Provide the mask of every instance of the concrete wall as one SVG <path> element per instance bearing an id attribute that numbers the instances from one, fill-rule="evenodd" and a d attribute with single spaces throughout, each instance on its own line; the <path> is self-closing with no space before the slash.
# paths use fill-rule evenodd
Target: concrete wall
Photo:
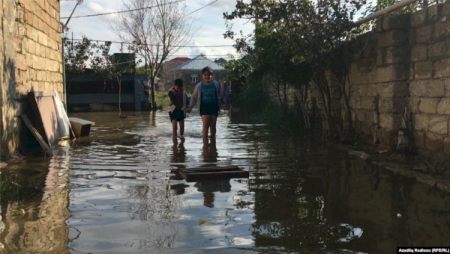
<path id="1" fill-rule="evenodd" d="M 103 103 L 111 105 L 118 106 L 119 98 L 119 87 L 116 79 L 107 80 L 105 85 L 103 80 L 99 77 L 94 75 L 80 75 L 74 77 L 67 91 L 68 112 L 72 112 L 88 110 L 91 103 L 95 103 L 99 104 Z M 121 106 L 122 110 L 133 110 L 140 111 L 149 109 L 149 104 L 147 75 L 123 75 L 121 83 Z"/>
<path id="2" fill-rule="evenodd" d="M 3 0 L 0 12 L 0 17 L 2 21 L 0 51 L 1 56 L 0 65 L 2 72 L 0 76 L 0 92 L 1 118 L 0 125 L 1 137 L 0 154 L 4 159 L 8 159 L 17 152 L 19 145 L 19 133 L 21 126 L 20 115 L 24 112 L 26 105 L 25 95 L 31 90 L 40 91 L 58 91 L 63 99 L 61 48 L 60 21 L 60 5 L 58 0 L 31 0 L 25 1 Z"/>
<path id="3" fill-rule="evenodd" d="M 350 94 L 353 117 L 357 129 L 367 134 L 373 135 L 375 127 L 373 104 L 374 99 L 378 104 L 380 121 L 380 138 L 383 143 L 392 143 L 392 136 L 402 125 L 402 115 L 406 106 L 413 114 L 414 142 L 417 148 L 424 150 L 450 152 L 449 122 L 450 118 L 450 0 L 445 3 L 432 6 L 426 9 L 410 14 L 387 16 L 378 20 L 374 30 L 362 36 L 355 41 L 356 53 L 356 59 L 352 62 L 350 70 Z"/>

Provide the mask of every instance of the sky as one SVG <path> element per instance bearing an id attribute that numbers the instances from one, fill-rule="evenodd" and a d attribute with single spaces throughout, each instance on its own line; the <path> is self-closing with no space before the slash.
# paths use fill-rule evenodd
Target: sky
<path id="1" fill-rule="evenodd" d="M 200 9 L 192 15 L 195 19 L 194 26 L 197 31 L 195 36 L 190 44 L 196 47 L 182 48 L 168 59 L 176 57 L 187 57 L 192 58 L 201 54 L 212 60 L 219 58 L 229 59 L 226 55 L 231 54 L 237 57 L 239 56 L 232 46 L 233 42 L 231 39 L 224 39 L 223 35 L 226 30 L 225 20 L 223 18 L 223 13 L 233 11 L 236 3 L 236 0 L 204 0 L 185 0 L 187 8 L 187 13 Z M 75 18 L 79 16 L 118 11 L 122 5 L 123 1 L 133 1 L 131 0 L 84 0 L 81 4 L 77 6 L 73 15 L 68 24 L 69 30 L 67 34 L 67 38 L 81 39 L 83 35 L 93 40 L 121 41 L 109 27 L 117 18 L 117 14 L 93 17 Z M 233 21 L 233 31 L 239 33 L 240 29 L 246 34 L 250 34 L 253 30 L 254 25 L 250 22 L 246 20 Z M 76 0 L 60 0 L 61 17 L 68 17 L 76 5 Z M 113 44 L 111 53 L 120 52 L 120 44 Z M 207 46 L 217 46 L 230 45 L 225 47 L 204 47 Z M 60 20 L 65 23 L 67 19 Z"/>

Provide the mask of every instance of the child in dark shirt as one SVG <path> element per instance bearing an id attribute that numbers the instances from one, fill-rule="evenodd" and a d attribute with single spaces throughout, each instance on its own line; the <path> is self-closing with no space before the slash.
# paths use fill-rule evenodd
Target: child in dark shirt
<path id="1" fill-rule="evenodd" d="M 183 87 L 183 81 L 180 79 L 176 79 L 174 82 L 173 87 L 169 90 L 168 95 L 170 100 L 169 111 L 170 120 L 172 124 L 172 129 L 173 137 L 176 138 L 177 136 L 177 122 L 180 128 L 180 136 L 183 137 L 184 133 L 184 121 L 185 117 L 184 110 L 187 104 L 187 94 Z"/>

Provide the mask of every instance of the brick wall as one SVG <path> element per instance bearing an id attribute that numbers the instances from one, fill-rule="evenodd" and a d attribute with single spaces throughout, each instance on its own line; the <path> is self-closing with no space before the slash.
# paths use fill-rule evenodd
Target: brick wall
<path id="1" fill-rule="evenodd" d="M 1 87 L 0 91 L 1 119 L 0 123 L 1 139 L 1 157 L 8 159 L 11 155 L 16 153 L 19 146 L 19 133 L 22 126 L 19 116 L 25 111 L 26 104 L 25 95 L 30 91 L 56 91 L 60 93 L 61 99 L 63 90 L 61 51 L 60 17 L 60 6 L 58 0 L 29 0 L 25 1 L 9 0 L 4 0 L 0 15 L 4 26 L 0 32 L 0 50 L 2 57 L 0 64 L 4 74 L 0 76 Z"/>
<path id="2" fill-rule="evenodd" d="M 432 6 L 426 9 L 410 14 L 387 16 L 378 20 L 374 30 L 358 38 L 355 43 L 357 48 L 356 59 L 352 63 L 350 70 L 350 77 L 351 103 L 353 110 L 353 119 L 358 130 L 372 135 L 375 129 L 374 112 L 373 105 L 374 101 L 378 104 L 380 124 L 380 137 L 382 142 L 391 144 L 393 135 L 402 125 L 402 114 L 406 107 L 412 112 L 413 118 L 414 140 L 416 147 L 423 150 L 440 151 L 450 152 L 449 122 L 450 118 L 450 1 L 443 4 Z"/>

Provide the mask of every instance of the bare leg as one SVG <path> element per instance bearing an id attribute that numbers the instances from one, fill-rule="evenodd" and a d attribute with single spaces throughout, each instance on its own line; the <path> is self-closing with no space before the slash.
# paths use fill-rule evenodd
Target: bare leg
<path id="1" fill-rule="evenodd" d="M 216 133 L 216 126 L 217 116 L 213 115 L 210 115 L 210 128 L 211 138 L 213 138 L 214 140 Z"/>
<path id="2" fill-rule="evenodd" d="M 204 141 L 207 140 L 208 135 L 208 131 L 210 124 L 210 115 L 203 115 L 201 116 L 203 124 L 202 135 Z"/>
<path id="3" fill-rule="evenodd" d="M 177 137 L 177 122 L 176 120 L 172 120 L 172 125 L 173 133 L 172 131 L 173 137 Z"/>
<path id="4" fill-rule="evenodd" d="M 180 136 L 183 136 L 184 134 L 184 120 L 180 121 L 179 122 L 180 132 Z"/>

